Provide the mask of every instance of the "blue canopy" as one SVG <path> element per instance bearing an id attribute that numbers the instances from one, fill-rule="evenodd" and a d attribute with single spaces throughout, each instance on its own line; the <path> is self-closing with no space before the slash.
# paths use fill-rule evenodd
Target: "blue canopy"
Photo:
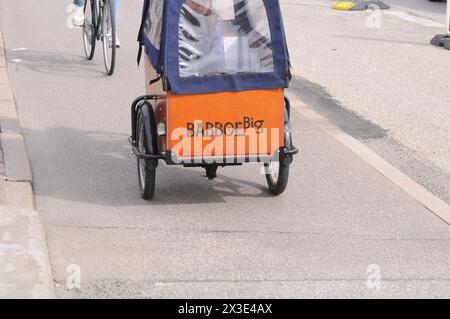
<path id="1" fill-rule="evenodd" d="M 143 17 L 139 38 L 140 44 L 143 45 L 152 65 L 169 83 L 171 91 L 176 94 L 191 94 L 221 92 L 227 91 L 231 92 L 261 89 L 287 88 L 290 78 L 290 63 L 280 8 L 278 0 L 227 0 L 231 5 L 228 9 L 224 4 L 226 0 L 144 0 Z M 254 17 L 256 11 L 259 15 Z"/>

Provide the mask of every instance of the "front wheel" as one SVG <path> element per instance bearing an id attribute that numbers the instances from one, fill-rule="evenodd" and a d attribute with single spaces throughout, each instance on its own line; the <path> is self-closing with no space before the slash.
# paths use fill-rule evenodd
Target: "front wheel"
<path id="1" fill-rule="evenodd" d="M 265 175 L 269 189 L 272 194 L 277 196 L 284 192 L 287 186 L 289 177 L 289 165 L 292 160 L 288 160 L 287 156 L 293 156 L 291 155 L 285 155 L 284 151 L 279 151 L 277 158 L 272 158 L 269 162 L 264 164 Z M 292 137 L 290 121 L 290 104 L 288 99 L 286 99 L 284 114 L 284 147 L 287 151 L 292 149 Z"/>
<path id="2" fill-rule="evenodd" d="M 83 44 L 85 55 L 88 60 L 92 60 L 94 56 L 95 50 L 96 38 L 97 10 L 95 0 L 89 0 L 85 2 L 84 9 L 85 22 L 84 22 L 82 30 L 83 34 Z"/>
<path id="3" fill-rule="evenodd" d="M 137 162 L 138 173 L 141 196 L 144 200 L 149 200 L 153 198 L 155 190 L 156 168 L 150 160 L 143 158 L 138 157 Z M 137 129 L 136 136 L 137 136 L 136 147 L 140 154 L 150 154 L 147 143 L 147 140 L 145 132 L 145 118 L 141 110 L 138 113 L 137 126 L 136 124 Z"/>
<path id="4" fill-rule="evenodd" d="M 110 0 L 105 0 L 102 12 L 102 33 L 103 51 L 104 63 L 107 74 L 111 76 L 114 72 L 115 67 L 116 51 L 116 29 L 114 11 Z"/>
<path id="5" fill-rule="evenodd" d="M 289 164 L 284 163 L 284 162 L 281 158 L 278 160 L 272 160 L 268 163 L 264 164 L 266 178 L 270 192 L 274 195 L 279 195 L 284 192 L 287 186 L 289 177 Z"/>

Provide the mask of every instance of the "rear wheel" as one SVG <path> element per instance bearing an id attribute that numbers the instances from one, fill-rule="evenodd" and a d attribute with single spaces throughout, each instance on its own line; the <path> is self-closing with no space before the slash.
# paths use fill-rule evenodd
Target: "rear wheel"
<path id="1" fill-rule="evenodd" d="M 153 165 L 152 160 L 147 159 L 138 157 L 137 162 L 139 182 L 141 194 L 141 197 L 146 200 L 149 200 L 153 198 L 155 190 L 155 184 L 156 172 L 155 165 Z M 147 140 L 145 132 L 145 119 L 141 110 L 138 112 L 137 127 L 136 137 L 137 136 L 136 146 L 140 154 L 150 154 L 150 150 L 148 149 Z"/>
<path id="2" fill-rule="evenodd" d="M 265 168 L 266 178 L 270 192 L 274 195 L 279 195 L 284 192 L 287 186 L 289 177 L 289 164 L 284 163 L 284 161 L 280 156 L 279 160 L 272 160 L 268 163 L 264 164 Z"/>
<path id="3" fill-rule="evenodd" d="M 92 60 L 94 56 L 95 51 L 96 37 L 96 33 L 97 13 L 95 0 L 89 0 L 85 2 L 84 9 L 85 21 L 82 28 L 83 34 L 83 44 L 85 55 L 88 60 Z"/>
<path id="4" fill-rule="evenodd" d="M 264 164 L 265 171 L 265 175 L 270 192 L 274 195 L 279 195 L 284 192 L 287 186 L 289 177 L 289 165 L 290 161 L 286 160 L 286 155 L 280 151 L 277 157 L 273 158 L 269 162 Z M 284 145 L 285 149 L 290 150 L 292 149 L 292 135 L 290 129 L 290 113 L 286 105 L 285 114 L 284 141 Z"/>
<path id="5" fill-rule="evenodd" d="M 106 71 L 108 75 L 112 75 L 114 73 L 116 54 L 116 29 L 114 11 L 110 0 L 105 0 L 104 3 L 102 15 L 102 32 L 103 52 L 104 62 Z"/>

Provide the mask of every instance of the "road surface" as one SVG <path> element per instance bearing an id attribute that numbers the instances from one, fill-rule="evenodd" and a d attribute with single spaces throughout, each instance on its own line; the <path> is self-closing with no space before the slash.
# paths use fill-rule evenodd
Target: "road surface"
<path id="1" fill-rule="evenodd" d="M 116 74 L 110 78 L 104 75 L 101 56 L 89 63 L 82 58 L 81 31 L 66 28 L 66 2 L 46 0 L 40 1 L 17 0 L 0 2 L 0 16 L 6 44 L 9 70 L 33 171 L 36 204 L 45 226 L 57 296 L 73 298 L 100 297 L 173 297 L 177 298 L 206 297 L 237 298 L 274 297 L 450 297 L 450 226 L 352 152 L 293 110 L 294 138 L 301 152 L 294 160 L 287 192 L 279 197 L 269 196 L 258 165 L 222 169 L 216 182 L 207 181 L 202 170 L 160 166 L 157 173 L 157 194 L 151 203 L 139 199 L 136 166 L 127 142 L 130 129 L 129 105 L 133 98 L 143 93 L 144 84 L 143 69 L 136 66 L 136 36 L 140 15 L 140 1 L 122 1 L 119 33 L 121 44 Z M 447 85 L 439 82 L 444 76 L 436 66 L 447 67 L 449 52 L 429 47 L 425 41 L 440 28 L 427 28 L 394 16 L 385 16 L 385 28 L 367 31 L 364 13 L 333 12 L 326 1 L 282 1 L 294 69 L 293 94 L 393 163 L 414 163 L 414 167 L 399 167 L 444 199 L 449 182 L 441 156 L 449 150 L 443 146 L 443 153 L 430 159 L 411 155 L 411 145 L 402 144 L 397 137 L 413 135 L 413 127 L 424 123 L 423 101 L 446 102 L 449 93 L 439 93 Z M 417 86 L 407 81 L 400 87 L 392 87 L 405 76 L 417 74 L 416 80 L 431 78 L 431 69 L 439 80 L 422 87 L 428 94 L 418 96 Z M 79 265 L 81 272 L 81 289 L 67 290 L 66 282 L 72 265 Z M 405 107 L 394 93 L 410 94 L 411 117 L 400 121 Z M 439 121 L 428 125 L 436 145 L 443 142 Z M 426 109 L 426 115 L 443 121 L 440 109 Z M 388 157 L 405 156 L 405 162 Z M 421 137 L 430 145 L 426 131 Z M 381 113 L 390 114 L 385 123 Z M 422 58 L 427 64 L 416 65 Z"/>
<path id="2" fill-rule="evenodd" d="M 442 1 L 438 2 L 434 2 L 427 0 L 390 0 L 387 2 L 395 8 L 393 9 L 398 9 L 405 10 L 414 14 L 420 16 L 426 17 L 435 21 L 445 24 L 447 20 L 445 7 L 446 3 Z"/>

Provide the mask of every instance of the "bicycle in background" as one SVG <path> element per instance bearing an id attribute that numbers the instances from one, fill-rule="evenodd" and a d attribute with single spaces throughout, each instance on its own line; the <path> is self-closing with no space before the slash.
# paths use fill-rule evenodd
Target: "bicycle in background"
<path id="1" fill-rule="evenodd" d="M 83 36 L 83 45 L 85 54 L 88 60 L 92 60 L 94 56 L 97 41 L 102 41 L 102 47 L 104 63 L 107 74 L 110 76 L 114 73 L 117 46 L 116 39 L 116 20 L 114 7 L 111 2 L 116 0 L 86 0 L 84 7 L 84 23 L 82 28 Z"/>

